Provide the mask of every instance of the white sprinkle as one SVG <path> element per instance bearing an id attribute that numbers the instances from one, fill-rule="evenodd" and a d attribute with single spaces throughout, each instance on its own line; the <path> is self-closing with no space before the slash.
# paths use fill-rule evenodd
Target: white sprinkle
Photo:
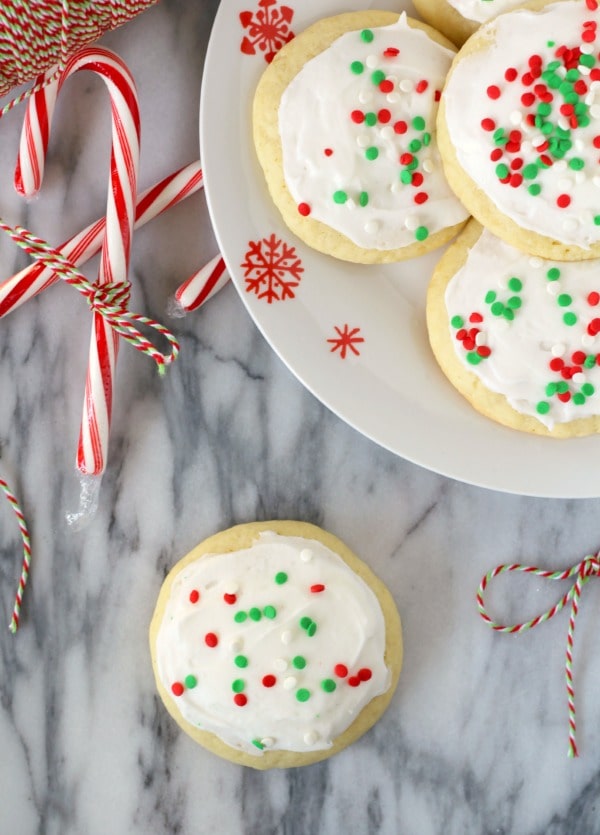
<path id="1" fill-rule="evenodd" d="M 288 662 L 283 658 L 276 658 L 273 663 L 274 668 L 279 672 L 284 672 L 288 666 Z"/>
<path id="2" fill-rule="evenodd" d="M 284 630 L 281 634 L 281 640 L 284 645 L 288 645 L 292 640 L 292 634 L 290 630 Z"/>
<path id="3" fill-rule="evenodd" d="M 541 267 L 543 263 L 541 258 L 534 256 L 529 259 L 529 264 L 532 268 L 536 269 Z"/>
<path id="4" fill-rule="evenodd" d="M 584 142 L 580 139 L 576 139 L 574 143 L 574 149 L 577 151 L 582 152 L 586 150 L 586 146 Z"/>
<path id="5" fill-rule="evenodd" d="M 379 133 L 380 137 L 384 140 L 392 140 L 395 134 L 392 126 L 387 125 L 380 129 Z"/>
<path id="6" fill-rule="evenodd" d="M 571 178 L 564 177 L 559 179 L 557 185 L 560 191 L 568 191 L 572 189 L 573 185 Z"/>
<path id="7" fill-rule="evenodd" d="M 586 76 L 590 75 L 591 71 L 591 68 L 584 65 L 579 65 L 578 69 L 581 74 L 581 75 Z"/>
<path id="8" fill-rule="evenodd" d="M 590 115 L 595 118 L 598 118 L 600 115 L 600 105 L 596 104 L 595 104 L 590 107 Z"/>
<path id="9" fill-rule="evenodd" d="M 414 82 L 409 79 L 404 79 L 399 83 L 399 87 L 402 92 L 411 92 L 414 88 Z"/>
<path id="10" fill-rule="evenodd" d="M 264 738 L 263 737 L 260 741 L 262 746 L 266 748 L 268 748 L 272 747 L 275 741 L 274 738 L 268 737 Z"/>
<path id="11" fill-rule="evenodd" d="M 427 173 L 431 173 L 435 170 L 435 166 L 433 161 L 429 158 L 425 160 L 424 160 L 422 164 L 423 170 Z"/>
<path id="12" fill-rule="evenodd" d="M 480 346 L 481 345 L 486 345 L 487 343 L 487 334 L 483 332 L 480 331 L 476 336 L 475 341 L 476 345 Z"/>
<path id="13" fill-rule="evenodd" d="M 600 176 L 595 176 L 592 178 L 592 182 L 594 185 L 595 186 L 600 188 Z"/>
<path id="14" fill-rule="evenodd" d="M 587 177 L 584 171 L 580 170 L 575 172 L 575 183 L 578 185 L 586 181 Z"/>
<path id="15" fill-rule="evenodd" d="M 566 131 L 570 129 L 570 125 L 569 120 L 565 117 L 561 115 L 557 120 L 558 128 L 559 126 L 562 130 Z"/>
<path id="16" fill-rule="evenodd" d="M 584 373 L 580 372 L 575 374 L 574 374 L 572 378 L 571 377 L 573 383 L 578 386 L 582 385 L 586 380 L 586 376 Z"/>
<path id="17" fill-rule="evenodd" d="M 531 141 L 533 147 L 537 147 L 541 145 L 546 141 L 546 137 L 544 135 L 540 135 L 532 138 Z"/>
<path id="18" fill-rule="evenodd" d="M 521 111 L 515 110 L 510 113 L 509 118 L 510 123 L 515 126 L 520 125 L 523 119 L 523 115 Z"/>
<path id="19" fill-rule="evenodd" d="M 570 217 L 564 220 L 562 226 L 564 230 L 569 232 L 573 232 L 577 229 L 579 225 L 579 221 L 575 218 Z"/>
<path id="20" fill-rule="evenodd" d="M 304 562 L 308 562 L 312 560 L 313 556 L 313 551 L 309 549 L 306 548 L 301 550 L 300 555 L 300 560 Z"/>
<path id="21" fill-rule="evenodd" d="M 579 49 L 581 53 L 587 54 L 591 54 L 594 49 L 593 43 L 582 42 L 584 43 L 579 44 Z M 582 67 L 580 66 L 577 68 L 581 71 Z"/>
<path id="22" fill-rule="evenodd" d="M 386 76 L 387 80 L 393 83 L 395 87 L 395 85 L 398 83 L 398 77 L 395 75 L 394 74 Z"/>
<path id="23" fill-rule="evenodd" d="M 377 221 L 373 220 L 365 224 L 364 228 L 367 233 L 372 235 L 376 233 L 380 229 L 380 225 Z"/>
<path id="24" fill-rule="evenodd" d="M 345 203 L 346 208 L 350 210 L 352 210 L 356 208 L 356 203 L 353 198 L 349 197 L 348 198 Z"/>
<path id="25" fill-rule="evenodd" d="M 306 745 L 311 746 L 315 744 L 320 736 L 316 732 L 311 730 L 305 733 L 303 738 Z"/>
<path id="26" fill-rule="evenodd" d="M 369 135 L 362 133 L 357 136 L 356 141 L 359 147 L 364 148 L 368 147 L 371 143 L 371 139 Z"/>
<path id="27" fill-rule="evenodd" d="M 399 93 L 394 91 L 388 94 L 387 93 L 386 99 L 388 103 L 393 104 L 397 103 L 400 99 L 401 98 Z"/>
<path id="28" fill-rule="evenodd" d="M 293 676 L 289 676 L 284 679 L 283 684 L 284 689 L 289 690 L 293 689 L 297 684 L 297 678 Z"/>
<path id="29" fill-rule="evenodd" d="M 371 69 L 375 68 L 378 64 L 378 59 L 376 55 L 369 55 L 366 59 L 365 63 L 367 67 Z"/>
<path id="30" fill-rule="evenodd" d="M 415 215 L 409 215 L 405 217 L 404 225 L 409 231 L 413 231 L 417 229 L 419 225 L 419 218 Z"/>
<path id="31" fill-rule="evenodd" d="M 566 350 L 566 346 L 562 343 L 557 343 L 551 346 L 551 351 L 552 355 L 557 358 L 564 356 Z"/>
<path id="32" fill-rule="evenodd" d="M 587 332 L 581 335 L 581 342 L 584 347 L 591 347 L 594 343 L 594 337 L 589 334 Z"/>
<path id="33" fill-rule="evenodd" d="M 227 595 L 228 594 L 236 594 L 239 592 L 239 588 L 240 588 L 239 584 L 234 582 L 230 582 L 226 590 Z"/>
<path id="34" fill-rule="evenodd" d="M 393 194 L 397 194 L 402 191 L 402 186 L 400 182 L 396 180 L 390 185 L 390 190 Z"/>
<path id="35" fill-rule="evenodd" d="M 360 91 L 358 96 L 360 103 L 365 104 L 370 102 L 373 98 L 373 94 L 371 90 L 367 89 L 364 89 Z"/>
<path id="36" fill-rule="evenodd" d="M 240 651 L 243 647 L 243 642 L 242 638 L 235 638 L 235 639 L 231 641 L 229 645 L 231 650 L 236 653 Z"/>
<path id="37" fill-rule="evenodd" d="M 563 159 L 559 160 L 554 163 L 554 167 L 553 169 L 555 173 L 562 173 L 566 171 L 567 169 L 567 162 Z"/>
<path id="38" fill-rule="evenodd" d="M 553 296 L 557 296 L 560 292 L 559 281 L 551 281 L 546 284 L 546 289 L 549 294 Z"/>

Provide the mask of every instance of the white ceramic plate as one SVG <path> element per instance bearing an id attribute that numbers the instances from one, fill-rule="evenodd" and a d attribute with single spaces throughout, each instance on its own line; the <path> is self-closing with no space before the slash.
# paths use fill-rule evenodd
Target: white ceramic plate
<path id="1" fill-rule="evenodd" d="M 290 234 L 270 200 L 252 145 L 251 106 L 255 86 L 266 65 L 265 55 L 280 48 L 273 39 L 285 39 L 323 16 L 370 7 L 397 10 L 400 4 L 387 0 L 286 0 L 222 0 L 215 22 L 206 59 L 201 98 L 200 137 L 208 205 L 219 245 L 240 295 L 261 332 L 288 367 L 317 398 L 353 427 L 380 445 L 413 462 L 450 477 L 487 488 L 528 495 L 575 498 L 600 496 L 600 470 L 593 463 L 600 454 L 599 436 L 563 441 L 534 437 L 504 428 L 480 416 L 453 388 L 436 365 L 428 344 L 424 312 L 426 286 L 440 252 L 410 262 L 380 267 L 351 265 L 314 252 Z"/>

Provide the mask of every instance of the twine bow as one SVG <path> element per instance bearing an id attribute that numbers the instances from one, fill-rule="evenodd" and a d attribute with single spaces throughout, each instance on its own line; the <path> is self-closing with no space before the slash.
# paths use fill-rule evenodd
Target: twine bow
<path id="1" fill-rule="evenodd" d="M 113 330 L 136 349 L 152 358 L 158 367 L 159 374 L 164 374 L 166 366 L 175 361 L 179 353 L 179 344 L 173 334 L 164 326 L 152 319 L 132 312 L 127 309 L 131 286 L 129 282 L 100 285 L 92 284 L 57 250 L 22 226 L 11 227 L 0 219 L 0 230 L 5 231 L 20 248 L 51 269 L 64 281 L 74 287 L 85 296 L 93 312 L 103 317 Z M 146 326 L 156 331 L 166 339 L 171 348 L 170 354 L 163 354 L 148 340 L 134 323 Z"/>
<path id="2" fill-rule="evenodd" d="M 480 616 L 495 632 L 516 633 L 531 629 L 552 618 L 570 602 L 571 606 L 569 621 L 565 662 L 565 673 L 568 707 L 569 737 L 568 757 L 577 757 L 575 695 L 573 681 L 573 652 L 575 625 L 582 589 L 591 577 L 600 577 L 600 553 L 586 556 L 578 563 L 569 569 L 562 571 L 549 571 L 530 566 L 515 564 L 504 564 L 498 566 L 483 577 L 477 593 L 477 604 Z M 482 596 L 491 580 L 501 574 L 513 571 L 520 571 L 551 580 L 564 580 L 576 578 L 572 586 L 555 605 L 545 612 L 524 623 L 512 625 L 505 625 L 495 622 L 487 613 Z"/>
<path id="3" fill-rule="evenodd" d="M 31 555 L 30 539 L 27 525 L 18 501 L 4 479 L 0 478 L 0 486 L 17 519 L 23 544 L 23 557 L 20 577 L 14 603 L 12 616 L 9 627 L 14 634 L 18 628 L 23 595 L 29 575 Z"/>

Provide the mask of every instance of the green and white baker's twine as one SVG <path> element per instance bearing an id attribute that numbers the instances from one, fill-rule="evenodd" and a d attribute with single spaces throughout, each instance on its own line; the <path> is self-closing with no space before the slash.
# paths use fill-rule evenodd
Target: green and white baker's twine
<path id="1" fill-rule="evenodd" d="M 0 486 L 7 500 L 11 506 L 17 519 L 23 544 L 23 556 L 21 573 L 13 607 L 13 611 L 9 627 L 14 634 L 18 628 L 23 596 L 29 575 L 31 555 L 31 550 L 29 533 L 26 521 L 17 499 L 4 479 L 0 478 Z"/>
<path id="2" fill-rule="evenodd" d="M 20 226 L 11 227 L 0 218 L 0 230 L 5 232 L 26 252 L 55 272 L 58 277 L 74 287 L 86 297 L 92 310 L 102 316 L 114 331 L 128 342 L 137 350 L 151 357 L 157 365 L 160 374 L 164 374 L 165 368 L 176 359 L 179 353 L 179 344 L 173 334 L 163 325 L 147 317 L 130 312 L 127 308 L 130 294 L 130 283 L 97 285 L 91 283 L 58 251 L 26 229 Z M 171 348 L 170 354 L 163 354 L 147 339 L 133 323 L 144 325 L 156 331 L 166 339 Z"/>
<path id="3" fill-rule="evenodd" d="M 498 566 L 483 577 L 477 593 L 477 603 L 479 612 L 484 621 L 497 632 L 516 633 L 528 630 L 550 619 L 559 612 L 570 602 L 571 607 L 567 637 L 565 672 L 568 706 L 569 738 L 568 757 L 577 757 L 575 696 L 573 682 L 573 648 L 575 625 L 575 620 L 579 610 L 579 604 L 582 588 L 591 577 L 600 577 L 600 565 L 599 554 L 586 556 L 581 562 L 566 570 L 553 572 L 519 564 L 503 564 Z M 505 625 L 495 622 L 487 613 L 483 599 L 483 594 L 491 580 L 501 574 L 514 571 L 524 572 L 550 580 L 565 580 L 575 578 L 575 582 L 557 603 L 544 613 L 524 623 L 512 625 Z"/>

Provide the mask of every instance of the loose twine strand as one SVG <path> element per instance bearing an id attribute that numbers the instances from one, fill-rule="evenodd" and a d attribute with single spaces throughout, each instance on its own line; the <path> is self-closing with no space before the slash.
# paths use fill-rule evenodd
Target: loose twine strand
<path id="1" fill-rule="evenodd" d="M 483 577 L 477 593 L 477 605 L 480 616 L 495 631 L 514 634 L 531 629 L 551 619 L 569 603 L 571 603 L 565 660 L 565 678 L 567 694 L 569 734 L 568 757 L 579 757 L 576 741 L 576 722 L 575 693 L 573 681 L 573 650 L 576 618 L 579 611 L 579 603 L 583 586 L 593 577 L 600 577 L 600 565 L 599 554 L 585 556 L 579 563 L 564 571 L 547 571 L 536 567 L 517 564 L 503 564 L 498 566 Z M 483 595 L 491 580 L 503 573 L 516 571 L 527 573 L 550 580 L 564 580 L 576 578 L 574 583 L 558 602 L 545 612 L 524 623 L 507 625 L 496 622 L 488 615 L 483 599 Z"/>
<path id="2" fill-rule="evenodd" d="M 5 480 L 0 477 L 0 486 L 17 519 L 23 544 L 23 558 L 20 578 L 15 598 L 11 620 L 9 626 L 11 632 L 16 633 L 18 628 L 24 590 L 26 586 L 30 569 L 31 554 L 30 537 L 26 521 L 18 501 Z"/>

